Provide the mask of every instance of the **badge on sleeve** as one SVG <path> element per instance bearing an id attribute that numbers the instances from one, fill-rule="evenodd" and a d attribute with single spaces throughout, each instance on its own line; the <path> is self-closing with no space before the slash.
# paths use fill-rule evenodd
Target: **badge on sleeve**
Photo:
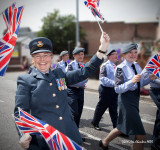
<path id="1" fill-rule="evenodd" d="M 122 74 L 122 68 L 117 68 L 116 73 L 116 77 L 120 77 Z"/>
<path id="2" fill-rule="evenodd" d="M 106 77 L 107 75 L 106 68 L 104 64 L 101 68 L 100 73 L 101 78 L 102 77 Z"/>

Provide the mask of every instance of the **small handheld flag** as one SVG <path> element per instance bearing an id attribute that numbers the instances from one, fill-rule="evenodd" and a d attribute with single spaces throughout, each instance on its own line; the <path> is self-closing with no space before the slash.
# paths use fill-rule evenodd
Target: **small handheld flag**
<path id="1" fill-rule="evenodd" d="M 84 3 L 91 11 L 95 18 L 100 28 L 101 32 L 103 32 L 103 30 L 99 22 L 96 17 L 96 16 L 99 17 L 103 24 L 104 20 L 104 19 L 101 13 L 100 14 L 99 3 L 100 0 L 85 0 Z"/>
<path id="2" fill-rule="evenodd" d="M 7 31 L 3 38 L 1 39 L 0 40 L 0 76 L 4 76 L 5 73 L 11 57 L 14 47 L 15 46 L 18 34 L 19 26 L 20 28 L 20 23 L 22 15 L 24 8 L 23 6 L 17 8 L 15 7 L 15 3 L 14 3 L 6 9 L 4 10 L 6 11 L 2 12 L 3 18 L 7 27 Z"/>
<path id="3" fill-rule="evenodd" d="M 155 54 L 157 55 L 154 55 L 145 67 L 145 68 L 151 72 L 159 78 L 160 78 L 160 54 Z"/>
<path id="4" fill-rule="evenodd" d="M 19 118 L 15 117 L 14 116 L 15 122 L 16 124 L 19 129 L 22 133 L 26 133 L 42 135 L 45 140 L 50 148 L 52 150 L 82 150 L 82 147 L 80 146 L 72 140 L 65 135 L 60 132 L 56 129 L 48 124 L 34 117 L 28 113 L 19 108 L 18 107 L 19 111 Z"/>

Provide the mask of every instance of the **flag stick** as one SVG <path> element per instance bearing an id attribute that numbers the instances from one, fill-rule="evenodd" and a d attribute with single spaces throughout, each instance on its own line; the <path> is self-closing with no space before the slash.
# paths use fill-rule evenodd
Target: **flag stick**
<path id="1" fill-rule="evenodd" d="M 20 130 L 15 121 L 15 117 L 14 114 L 11 114 L 14 120 L 15 125 L 17 129 L 20 134 L 21 138 L 23 136 L 23 132 Z"/>
<path id="2" fill-rule="evenodd" d="M 103 33 L 103 30 L 99 22 L 96 17 L 95 15 L 95 18 L 97 22 L 102 33 Z"/>

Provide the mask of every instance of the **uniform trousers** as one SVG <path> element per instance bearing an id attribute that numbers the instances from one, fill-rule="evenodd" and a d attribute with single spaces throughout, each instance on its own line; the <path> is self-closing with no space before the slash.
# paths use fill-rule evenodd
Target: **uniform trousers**
<path id="1" fill-rule="evenodd" d="M 70 87 L 68 87 L 68 95 L 70 99 L 69 102 L 69 106 L 70 104 L 72 114 L 75 122 L 78 128 L 79 128 L 80 120 L 83 109 L 84 101 L 84 88 Z"/>
<path id="2" fill-rule="evenodd" d="M 157 110 L 155 123 L 153 133 L 153 145 L 155 145 L 160 148 L 160 88 L 156 89 L 157 88 L 151 88 L 150 91 L 150 95 L 153 100 L 155 103 L 157 107 Z"/>
<path id="3" fill-rule="evenodd" d="M 103 115 L 107 108 L 109 108 L 109 112 L 110 116 L 113 126 L 113 128 L 115 128 L 117 124 L 117 119 L 118 115 L 117 108 L 117 100 L 118 94 L 116 93 L 115 92 L 114 88 L 110 87 L 105 87 L 102 85 L 100 85 L 99 88 L 99 102 L 97 104 L 94 115 L 92 122 L 94 125 L 98 125 Z"/>

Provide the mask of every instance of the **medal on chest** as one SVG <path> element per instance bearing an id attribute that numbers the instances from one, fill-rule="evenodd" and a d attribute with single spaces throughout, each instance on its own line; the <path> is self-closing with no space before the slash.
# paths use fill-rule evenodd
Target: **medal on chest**
<path id="1" fill-rule="evenodd" d="M 61 79 L 56 79 L 57 84 L 58 88 L 59 91 L 67 89 L 66 82 L 65 83 L 65 78 L 59 78 Z"/>

